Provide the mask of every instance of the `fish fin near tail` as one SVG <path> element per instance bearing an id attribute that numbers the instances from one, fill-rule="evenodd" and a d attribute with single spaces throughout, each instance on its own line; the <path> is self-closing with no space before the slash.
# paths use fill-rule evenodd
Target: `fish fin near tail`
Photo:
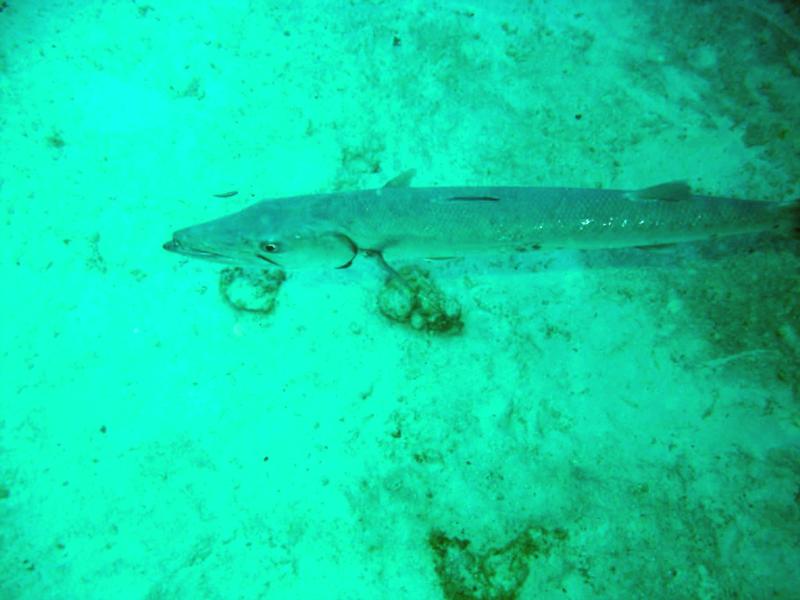
<path id="1" fill-rule="evenodd" d="M 691 197 L 691 190 L 689 185 L 683 181 L 673 181 L 637 190 L 629 193 L 629 197 L 634 200 L 641 200 L 675 202 L 689 200 Z"/>
<path id="2" fill-rule="evenodd" d="M 800 198 L 799 198 L 782 203 L 777 207 L 780 215 L 780 222 L 784 224 L 788 232 L 788 234 L 796 239 L 800 239 Z"/>

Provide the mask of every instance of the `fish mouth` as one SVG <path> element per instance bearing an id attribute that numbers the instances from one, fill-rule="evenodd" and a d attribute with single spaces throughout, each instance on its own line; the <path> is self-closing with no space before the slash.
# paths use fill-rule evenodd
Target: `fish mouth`
<path id="1" fill-rule="evenodd" d="M 227 258 L 223 255 L 216 252 L 187 247 L 183 245 L 177 240 L 173 239 L 163 244 L 163 248 L 168 251 L 188 256 L 207 259 L 208 260 L 221 260 Z"/>
<path id="2" fill-rule="evenodd" d="M 202 259 L 217 263 L 245 266 L 252 265 L 253 258 L 240 256 L 234 253 L 227 253 L 187 246 L 178 239 L 174 238 L 161 246 L 167 251 L 189 257 Z M 258 254 L 259 258 L 276 266 L 281 267 L 278 263 Z"/>

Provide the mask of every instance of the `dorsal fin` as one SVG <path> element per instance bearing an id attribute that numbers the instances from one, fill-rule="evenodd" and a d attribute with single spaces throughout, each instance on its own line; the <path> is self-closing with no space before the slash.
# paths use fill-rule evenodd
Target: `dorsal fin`
<path id="1" fill-rule="evenodd" d="M 684 181 L 674 181 L 641 189 L 630 193 L 634 200 L 654 200 L 671 202 L 684 201 L 691 198 L 691 190 L 688 184 Z"/>
<path id="2" fill-rule="evenodd" d="M 408 187 L 411 181 L 416 174 L 416 169 L 410 169 L 403 172 L 386 182 L 383 187 L 385 188 L 400 187 Z"/>

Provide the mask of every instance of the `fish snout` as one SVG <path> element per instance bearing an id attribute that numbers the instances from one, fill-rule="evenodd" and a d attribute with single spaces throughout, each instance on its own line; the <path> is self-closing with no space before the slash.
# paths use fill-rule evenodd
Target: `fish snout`
<path id="1" fill-rule="evenodd" d="M 181 253 L 187 251 L 187 245 L 185 242 L 185 237 L 183 234 L 183 230 L 178 230 L 173 233 L 172 239 L 163 244 L 163 248 L 168 251 L 172 252 Z"/>
<path id="2" fill-rule="evenodd" d="M 227 257 L 215 248 L 208 247 L 201 238 L 199 238 L 191 228 L 177 231 L 173 234 L 172 239 L 163 244 L 163 248 L 168 251 L 187 256 L 219 261 Z"/>
<path id="3" fill-rule="evenodd" d="M 163 248 L 168 251 L 177 253 L 184 254 L 191 250 L 191 244 L 187 244 L 186 237 L 184 234 L 184 229 L 173 232 L 172 239 L 163 244 Z"/>

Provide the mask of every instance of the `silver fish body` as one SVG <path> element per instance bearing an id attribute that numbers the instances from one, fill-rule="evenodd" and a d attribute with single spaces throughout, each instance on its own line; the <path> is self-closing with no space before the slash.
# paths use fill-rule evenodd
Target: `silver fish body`
<path id="1" fill-rule="evenodd" d="M 395 187 L 264 200 L 237 213 L 176 232 L 165 248 L 179 253 L 238 264 L 262 264 L 266 262 L 285 267 L 310 266 L 347 267 L 359 253 L 381 256 L 388 260 L 454 257 L 475 254 L 563 248 L 582 249 L 651 246 L 765 231 L 790 232 L 797 226 L 798 204 L 692 195 L 684 183 L 669 183 L 638 191 L 566 188 L 508 187 L 447 187 L 429 188 Z"/>

